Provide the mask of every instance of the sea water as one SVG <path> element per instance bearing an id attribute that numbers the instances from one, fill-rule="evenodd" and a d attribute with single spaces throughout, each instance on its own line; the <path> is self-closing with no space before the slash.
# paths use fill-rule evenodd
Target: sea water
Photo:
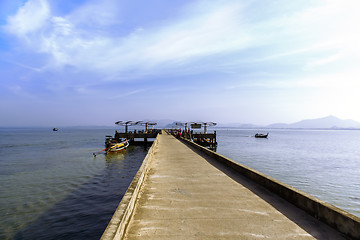
<path id="1" fill-rule="evenodd" d="M 218 146 L 217 151 L 221 154 L 287 184 L 360 217 L 360 131 L 354 130 L 265 130 L 261 131 L 255 130 L 246 130 L 233 129 L 229 130 L 217 130 L 217 136 Z M 264 133 L 269 132 L 269 137 L 266 139 L 252 137 L 258 132 Z"/>
<path id="2" fill-rule="evenodd" d="M 50 129 L 40 128 L 36 129 L 0 129 L 0 239 L 99 239 L 106 227 L 127 188 L 135 175 L 147 152 L 147 147 L 131 146 L 122 153 L 109 155 L 99 154 L 95 159 L 92 153 L 103 149 L 105 136 L 114 134 L 115 129 L 88 129 L 62 128 L 55 132 Z"/>
<path id="3" fill-rule="evenodd" d="M 103 149 L 105 135 L 113 135 L 115 130 L 111 128 L 107 129 L 60 128 L 58 132 L 43 128 L 33 129 L 19 129 L 0 129 L 0 239 L 99 239 L 106 227 L 127 188 L 135 175 L 147 152 L 148 147 L 132 146 L 122 153 L 110 155 L 98 155 L 95 159 L 91 153 Z M 358 216 L 360 215 L 360 131 L 324 130 L 268 130 L 264 131 L 233 129 L 217 129 L 218 153 L 241 163 Z M 259 139 L 253 137 L 256 132 L 265 133 L 269 131 L 269 139 Z"/>

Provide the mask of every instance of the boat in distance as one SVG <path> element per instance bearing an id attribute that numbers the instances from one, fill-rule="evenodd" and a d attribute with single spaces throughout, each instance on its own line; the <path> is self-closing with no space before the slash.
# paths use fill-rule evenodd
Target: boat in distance
<path id="1" fill-rule="evenodd" d="M 265 134 L 262 134 L 256 133 L 254 137 L 257 138 L 267 138 L 269 133 Z"/>

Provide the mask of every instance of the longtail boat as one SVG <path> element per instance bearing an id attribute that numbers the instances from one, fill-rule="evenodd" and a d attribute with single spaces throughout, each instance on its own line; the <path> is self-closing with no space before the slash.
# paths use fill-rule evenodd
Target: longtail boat
<path id="1" fill-rule="evenodd" d="M 267 138 L 269 133 L 265 134 L 262 134 L 256 133 L 254 137 L 257 138 Z"/>
<path id="2" fill-rule="evenodd" d="M 129 144 L 128 140 L 124 140 L 126 141 L 123 141 L 119 143 L 112 143 L 110 147 L 108 147 L 107 151 L 106 149 L 106 153 L 113 153 L 118 152 L 123 150 L 129 146 Z"/>

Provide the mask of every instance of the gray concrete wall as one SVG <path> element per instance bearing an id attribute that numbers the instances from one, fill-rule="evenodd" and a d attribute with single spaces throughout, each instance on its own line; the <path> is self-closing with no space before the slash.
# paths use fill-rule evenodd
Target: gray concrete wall
<path id="1" fill-rule="evenodd" d="M 295 188 L 285 184 L 277 180 L 245 166 L 234 161 L 219 154 L 190 141 L 186 139 L 182 139 L 183 142 L 192 147 L 202 152 L 221 163 L 236 171 L 244 176 L 261 185 L 298 207 L 302 209 L 317 219 L 318 219 L 346 235 L 354 239 L 360 239 L 360 218 L 357 217 L 326 202 L 320 200 Z"/>
<path id="2" fill-rule="evenodd" d="M 137 198 L 148 168 L 147 167 L 149 163 L 153 157 L 153 153 L 155 148 L 158 143 L 158 138 L 156 138 L 148 152 L 143 162 L 134 178 L 132 182 L 128 188 L 120 203 L 115 211 L 113 216 L 108 225 L 101 238 L 103 240 L 123 239 L 124 234 L 134 209 L 136 200 Z"/>

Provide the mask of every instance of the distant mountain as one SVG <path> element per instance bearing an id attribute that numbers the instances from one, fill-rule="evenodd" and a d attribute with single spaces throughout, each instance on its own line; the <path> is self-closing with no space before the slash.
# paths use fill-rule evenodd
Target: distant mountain
<path id="1" fill-rule="evenodd" d="M 343 129 L 347 129 L 360 128 L 360 123 L 349 119 L 347 120 L 343 120 L 333 116 L 327 116 L 327 117 L 315 119 L 310 119 L 304 120 L 290 124 L 279 123 L 268 125 L 267 128 L 301 128 L 320 129 Z"/>
<path id="2" fill-rule="evenodd" d="M 343 120 L 333 116 L 322 117 L 324 118 L 313 119 L 309 119 L 289 124 L 283 123 L 278 123 L 272 124 L 265 126 L 261 126 L 252 124 L 230 123 L 226 124 L 218 123 L 214 128 L 234 128 L 251 129 L 266 128 L 279 129 L 283 128 L 304 129 L 360 129 L 360 123 L 349 119 L 347 120 Z M 156 128 L 171 128 L 175 126 L 176 121 L 169 119 L 160 119 L 156 120 L 151 120 L 151 122 L 157 122 Z M 147 119 L 143 121 L 148 121 Z"/>

